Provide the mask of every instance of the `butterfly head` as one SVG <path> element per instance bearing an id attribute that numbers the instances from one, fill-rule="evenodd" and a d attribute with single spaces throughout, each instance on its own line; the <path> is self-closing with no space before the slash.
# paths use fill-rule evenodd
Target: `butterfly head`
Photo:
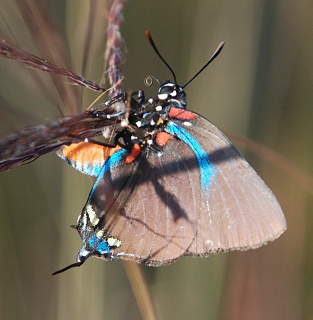
<path id="1" fill-rule="evenodd" d="M 170 105 L 175 106 L 181 108 L 186 108 L 187 103 L 186 100 L 186 94 L 183 88 L 183 87 L 180 86 L 173 82 L 167 81 L 161 85 L 158 91 L 158 99 L 162 101 L 167 101 Z"/>

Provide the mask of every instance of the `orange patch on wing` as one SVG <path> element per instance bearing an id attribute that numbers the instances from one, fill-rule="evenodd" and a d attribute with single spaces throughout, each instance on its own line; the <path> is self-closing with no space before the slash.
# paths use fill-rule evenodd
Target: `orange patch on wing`
<path id="1" fill-rule="evenodd" d="M 68 146 L 63 146 L 62 152 L 67 159 L 74 162 L 99 164 L 104 162 L 113 154 L 122 147 L 118 146 L 113 148 L 87 142 L 81 142 L 79 143 L 75 143 Z"/>
<path id="2" fill-rule="evenodd" d="M 125 160 L 125 163 L 128 164 L 132 163 L 134 161 L 141 151 L 141 149 L 139 145 L 140 144 L 134 144 L 134 145 L 131 151 L 130 155 L 127 156 Z"/>
<path id="3" fill-rule="evenodd" d="M 190 120 L 194 119 L 197 115 L 194 113 L 190 111 L 180 108 L 175 107 L 171 107 L 168 114 L 170 118 L 173 118 L 181 120 Z"/>
<path id="4" fill-rule="evenodd" d="M 169 140 L 174 138 L 171 134 L 164 132 L 158 132 L 156 135 L 155 140 L 156 144 L 161 147 L 163 147 L 167 144 Z"/>

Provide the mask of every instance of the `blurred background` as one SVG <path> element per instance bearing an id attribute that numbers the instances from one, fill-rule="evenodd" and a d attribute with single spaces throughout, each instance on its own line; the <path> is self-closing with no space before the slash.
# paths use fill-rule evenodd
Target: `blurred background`
<path id="1" fill-rule="evenodd" d="M 145 29 L 150 31 L 159 49 L 176 73 L 179 83 L 183 85 L 204 65 L 222 40 L 226 43 L 222 53 L 186 90 L 189 108 L 201 114 L 220 128 L 249 138 L 273 149 L 309 175 L 313 169 L 313 27 L 312 22 L 313 2 L 306 0 L 195 1 L 134 0 L 126 2 L 122 29 L 124 62 L 122 68 L 125 78 L 123 87 L 125 91 L 143 88 L 143 77 L 152 74 L 162 80 L 171 79 L 171 74 L 155 54 L 144 36 Z M 75 261 L 81 242 L 77 232 L 68 226 L 75 223 L 92 185 L 92 180 L 63 163 L 55 154 L 49 154 L 28 165 L 0 174 L 0 319 L 140 319 L 141 315 L 121 261 L 109 263 L 92 258 L 83 266 L 55 277 L 51 273 Z M 264 153 L 254 154 L 233 139 L 235 144 L 271 188 L 279 200 L 287 218 L 288 230 L 276 241 L 256 250 L 213 255 L 205 259 L 184 258 L 170 266 L 158 268 L 142 267 L 160 319 L 313 319 L 313 222 L 312 191 L 291 176 L 293 171 L 280 163 L 264 160 Z M 89 79 L 99 81 L 102 75 L 107 15 L 112 2 L 103 0 L 23 1 L 2 0 L 0 6 L 0 36 L 12 42 L 25 50 L 82 74 Z M 72 86 L 59 79 L 28 68 L 17 62 L 0 58 L 0 135 L 32 125 L 84 110 L 98 95 L 87 90 Z M 156 86 L 146 91 L 154 96 Z"/>

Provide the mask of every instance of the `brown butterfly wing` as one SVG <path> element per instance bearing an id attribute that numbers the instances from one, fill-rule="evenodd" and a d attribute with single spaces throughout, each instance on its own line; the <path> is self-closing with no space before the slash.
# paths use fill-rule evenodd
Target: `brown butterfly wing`
<path id="1" fill-rule="evenodd" d="M 178 139 L 170 140 L 163 150 L 162 154 L 149 150 L 142 154 L 130 165 L 122 164 L 113 167 L 98 181 L 93 193 L 88 202 L 92 205 L 98 203 L 98 216 L 103 218 L 103 228 L 108 235 L 117 237 L 123 244 L 114 250 L 114 255 L 156 266 L 170 263 L 184 255 L 205 256 L 214 252 L 255 248 L 275 239 L 286 230 L 286 221 L 279 204 L 273 194 L 249 164 L 242 158 L 229 141 L 216 127 L 204 118 L 197 116 L 184 130 L 196 139 L 200 147 L 209 156 L 210 164 L 216 170 L 207 193 L 201 189 L 201 178 L 198 161 L 192 149 L 184 142 Z M 98 201 L 104 194 L 112 196 L 110 201 Z M 185 125 L 175 120 L 176 124 Z"/>

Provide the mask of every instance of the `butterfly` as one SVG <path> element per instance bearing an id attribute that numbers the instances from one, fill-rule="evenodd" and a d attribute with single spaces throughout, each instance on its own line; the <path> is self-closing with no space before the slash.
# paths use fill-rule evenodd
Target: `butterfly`
<path id="1" fill-rule="evenodd" d="M 7 152 L 6 158 L 0 164 L 5 169 L 31 161 L 46 152 L 57 150 L 57 154 L 77 170 L 97 178 L 75 226 L 83 243 L 76 262 L 54 273 L 58 274 L 73 267 L 81 266 L 90 256 L 110 261 L 121 258 L 153 266 L 160 266 L 172 263 L 183 256 L 195 256 L 204 257 L 216 252 L 257 248 L 278 237 L 286 230 L 286 220 L 277 199 L 263 181 L 220 130 L 200 115 L 187 109 L 185 87 L 223 50 L 223 42 L 205 66 L 189 81 L 183 86 L 178 85 L 175 74 L 158 51 L 149 33 L 147 37 L 158 55 L 173 73 L 174 81 L 161 82 L 156 96 L 146 99 L 142 90 L 130 94 L 123 93 L 98 106 L 79 115 L 60 119 L 42 126 L 33 127 L 21 133 L 17 133 L 0 140 L 0 146 L 6 146 Z M 75 82 L 100 91 L 105 91 L 68 70 L 59 72 L 56 66 L 45 63 L 44 70 L 64 75 Z M 93 136 L 104 134 L 110 140 L 104 143 L 93 140 Z M 38 128 L 45 133 L 38 137 Z M 17 146 L 20 140 L 22 146 Z"/>

